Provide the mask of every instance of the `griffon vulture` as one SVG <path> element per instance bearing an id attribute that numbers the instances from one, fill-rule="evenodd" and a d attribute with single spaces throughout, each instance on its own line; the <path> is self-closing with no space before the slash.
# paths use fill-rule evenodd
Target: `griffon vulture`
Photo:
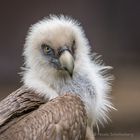
<path id="1" fill-rule="evenodd" d="M 109 111 L 113 108 L 109 98 L 111 76 L 105 73 L 111 68 L 103 64 L 95 57 L 91 53 L 91 48 L 82 28 L 78 22 L 68 17 L 62 16 L 50 16 L 49 18 L 45 18 L 32 26 L 29 31 L 26 39 L 23 53 L 25 60 L 25 64 L 22 70 L 22 76 L 23 86 L 0 102 L 0 139 L 7 140 L 94 140 L 93 130 L 93 126 L 107 121 Z"/>

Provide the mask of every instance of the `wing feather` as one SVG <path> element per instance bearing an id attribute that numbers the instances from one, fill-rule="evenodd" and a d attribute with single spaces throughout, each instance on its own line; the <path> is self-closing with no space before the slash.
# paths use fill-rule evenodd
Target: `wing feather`
<path id="1" fill-rule="evenodd" d="M 30 112 L 36 109 L 42 104 L 46 102 L 44 98 L 42 97 L 40 97 L 36 94 L 25 87 L 24 86 L 20 88 L 19 89 L 12 93 L 3 100 L 0 103 L 0 134 L 3 131 L 13 123 L 19 119 L 23 118 L 24 117 Z"/>
<path id="2" fill-rule="evenodd" d="M 36 110 L 35 110 L 18 122 L 13 125 L 8 129 L 0 135 L 0 139 L 7 140 L 13 139 L 16 140 L 45 140 L 85 140 L 86 131 L 87 123 L 87 117 L 84 104 L 83 103 L 79 97 L 74 95 L 66 94 L 67 95 L 60 96 L 42 105 Z"/>

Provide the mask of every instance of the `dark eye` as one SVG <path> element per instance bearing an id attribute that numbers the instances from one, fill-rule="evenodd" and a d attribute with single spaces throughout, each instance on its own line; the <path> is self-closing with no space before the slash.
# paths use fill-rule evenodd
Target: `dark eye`
<path id="1" fill-rule="evenodd" d="M 48 45 L 46 44 L 42 44 L 41 47 L 43 51 L 44 54 L 51 54 L 53 52 L 52 48 Z"/>

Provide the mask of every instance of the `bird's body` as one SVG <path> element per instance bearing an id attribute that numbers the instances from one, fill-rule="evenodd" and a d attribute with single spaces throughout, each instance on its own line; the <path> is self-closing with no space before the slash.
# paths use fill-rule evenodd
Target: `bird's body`
<path id="1" fill-rule="evenodd" d="M 74 96 L 70 94 L 67 94 L 63 96 L 57 97 L 57 98 L 46 103 L 45 104 L 46 100 L 37 96 L 36 97 L 34 92 L 29 91 L 24 87 L 23 87 L 14 92 L 13 95 L 12 100 L 9 104 L 11 103 L 15 105 L 13 106 L 8 106 L 8 104 L 9 103 L 5 104 L 6 108 L 10 108 L 8 110 L 4 110 L 0 110 L 0 113 L 3 113 L 2 112 L 5 114 L 1 114 L 0 115 L 0 120 L 4 120 L 1 123 L 0 135 L 0 139 L 3 140 L 58 140 L 56 139 L 63 140 L 73 140 L 76 138 L 80 140 L 85 140 L 86 134 L 87 118 L 85 108 L 83 103 L 78 96 Z M 12 98 L 11 97 L 7 97 L 4 101 L 8 101 Z M 8 114 L 4 113 L 6 111 L 8 111 L 9 114 Z M 3 116 L 5 120 L 2 119 L 2 115 Z"/>
<path id="2" fill-rule="evenodd" d="M 113 108 L 111 103 L 108 98 L 108 94 L 110 89 L 109 81 L 111 77 L 105 75 L 106 72 L 110 67 L 102 65 L 100 62 L 95 59 L 92 60 L 90 53 L 90 47 L 82 29 L 77 22 L 69 18 L 63 16 L 59 17 L 54 16 L 47 19 L 45 19 L 32 26 L 26 39 L 24 50 L 25 64 L 23 75 L 22 79 L 25 87 L 30 91 L 34 91 L 35 94 L 42 98 L 43 103 L 46 108 L 51 108 L 48 103 L 52 104 L 51 99 L 55 98 L 61 108 L 59 111 L 64 113 L 67 115 L 72 113 L 67 110 L 66 113 L 63 109 L 63 105 L 69 107 L 70 98 L 72 98 L 78 102 L 74 102 L 72 112 L 74 112 L 74 108 L 79 107 L 78 100 L 79 96 L 84 105 L 80 104 L 82 110 L 76 109 L 83 114 L 82 119 L 85 121 L 80 121 L 76 124 L 83 127 L 77 128 L 75 133 L 85 131 L 87 140 L 93 140 L 93 134 L 92 129 L 94 125 L 100 122 L 106 121 L 108 111 Z M 30 128 L 27 124 L 21 128 L 25 128 L 24 130 L 32 129 L 36 129 L 38 123 L 42 123 L 48 119 L 47 117 L 41 120 L 39 118 L 41 117 L 38 110 L 43 109 L 41 108 L 37 109 L 31 113 L 35 118 L 35 113 L 37 116 L 35 121 L 37 124 L 31 127 L 31 121 L 28 121 Z M 75 124 L 75 120 L 81 116 L 79 112 L 78 116 L 73 116 L 72 118 L 65 122 L 66 126 L 72 121 L 73 125 Z M 28 116 L 32 116 L 30 114 L 22 121 L 18 122 L 11 127 L 15 126 L 20 130 L 20 123 L 23 125 L 24 120 L 31 120 Z M 77 139 L 80 140 L 85 139 L 83 134 L 81 138 L 76 136 L 71 139 L 75 140 Z M 40 133 L 42 140 L 44 140 L 43 136 L 46 135 L 43 129 Z M 71 127 L 68 126 L 67 133 L 72 135 Z M 52 108 L 52 113 L 55 113 L 55 104 Z M 61 104 L 62 99 L 67 101 L 63 104 Z M 55 137 L 56 133 L 53 133 L 52 140 Z M 71 97 L 69 98 L 66 93 L 70 94 Z M 66 139 L 70 140 L 67 134 Z M 87 125 L 83 123 L 87 121 Z M 63 133 L 63 129 L 61 129 L 61 133 Z M 21 136 L 25 136 L 25 134 L 21 134 Z M 64 118 L 61 116 L 60 120 Z M 84 113 L 84 109 L 87 111 Z M 8 132 L 12 130 L 6 130 Z M 84 128 L 86 127 L 86 129 L 81 129 Z M 49 123 L 52 124 L 52 122 Z"/>

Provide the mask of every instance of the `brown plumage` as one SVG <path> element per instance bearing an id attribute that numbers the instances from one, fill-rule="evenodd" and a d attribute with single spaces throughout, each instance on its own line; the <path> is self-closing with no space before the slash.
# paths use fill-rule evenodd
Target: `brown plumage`
<path id="1" fill-rule="evenodd" d="M 85 140 L 87 127 L 87 117 L 84 104 L 78 96 L 69 94 L 65 94 L 47 102 L 47 100 L 40 96 L 39 96 L 33 92 L 32 92 L 24 87 L 21 87 L 21 88 L 14 92 L 2 101 L 0 103 L 0 139 L 3 140 Z"/>

